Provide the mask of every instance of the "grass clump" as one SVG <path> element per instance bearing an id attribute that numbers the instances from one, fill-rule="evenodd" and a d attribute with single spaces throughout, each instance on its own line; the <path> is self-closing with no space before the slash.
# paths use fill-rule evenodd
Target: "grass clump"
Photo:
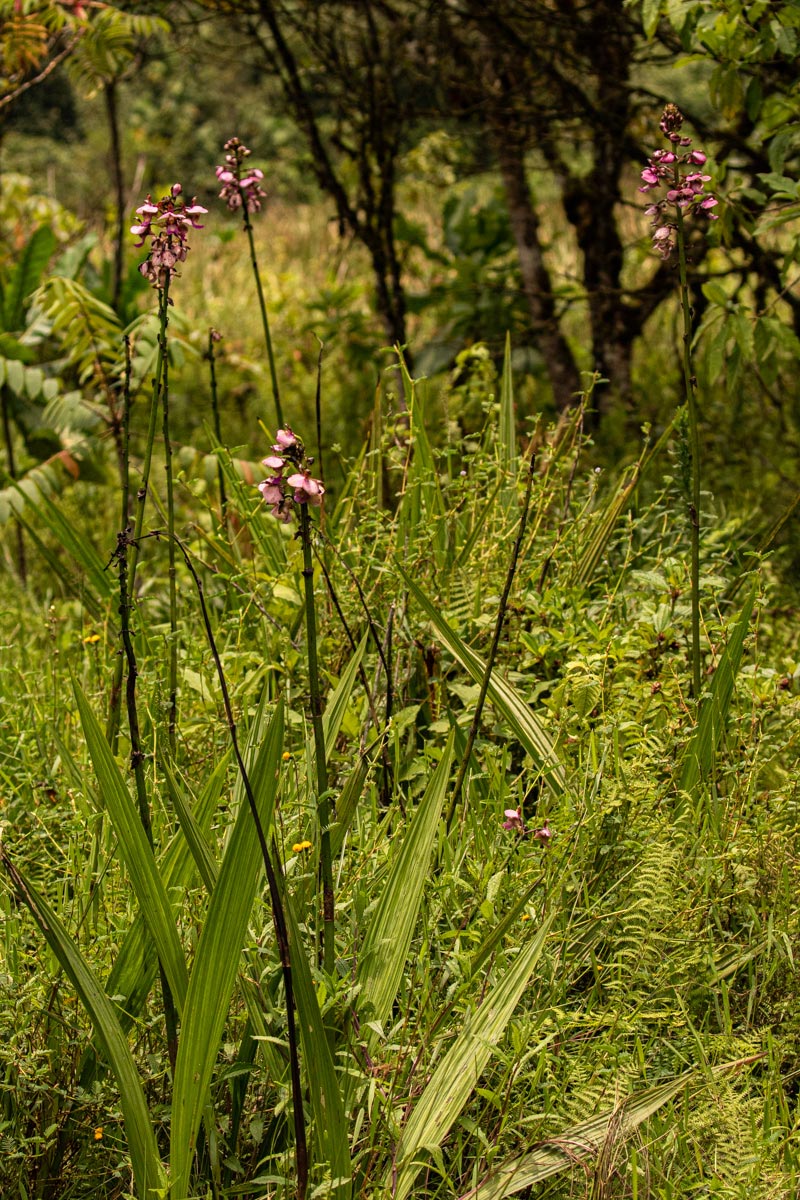
<path id="1" fill-rule="evenodd" d="M 42 507 L 30 527 L 64 569 L 59 579 L 36 568 L 26 590 L 9 578 L 2 630 L 4 849 L 4 1022 L 4 1187 L 41 1195 L 128 1194 L 156 1194 L 178 1169 L 180 1194 L 282 1194 L 508 1196 L 537 1181 L 554 1197 L 585 1187 L 598 1195 L 791 1195 L 796 1169 L 794 962 L 796 930 L 796 705 L 782 621 L 770 609 L 771 570 L 737 570 L 738 532 L 708 510 L 703 532 L 704 683 L 698 713 L 692 703 L 688 558 L 677 487 L 654 488 L 655 470 L 603 487 L 584 459 L 579 422 L 537 431 L 522 453 L 515 438 L 510 374 L 478 435 L 436 451 L 429 441 L 420 389 L 407 378 L 409 431 L 374 435 L 327 496 L 324 520 L 312 535 L 312 575 L 291 529 L 274 520 L 248 481 L 258 469 L 221 451 L 204 477 L 189 459 L 176 475 L 176 526 L 202 590 L 284 907 L 300 1040 L 295 1054 L 287 1041 L 285 979 L 240 774 L 232 761 L 220 686 L 188 573 L 179 586 L 178 712 L 174 754 L 169 739 L 167 553 L 156 539 L 142 541 L 133 624 L 144 773 L 152 823 L 151 865 L 125 815 L 129 745 L 123 722 L 116 759 L 100 745 L 119 645 L 113 596 L 96 592 L 83 562 L 71 560 Z M 306 648 L 304 581 L 312 580 L 330 816 L 321 827 Z M 323 961 L 320 849 L 328 833 L 334 899 L 332 960 Z M 179 1058 L 173 1067 L 157 978 L 159 958 L 172 964 Z M 112 495 L 99 488 L 90 521 L 100 558 L 111 550 Z M 528 474 L 532 480 L 529 517 L 510 594 L 502 598 Z M 208 1083 L 198 1092 L 179 1055 L 183 1038 L 208 1062 Z M 493 640 L 497 651 L 473 745 L 467 740 Z M 139 1128 L 120 1074 L 122 1058 L 137 1081 Z M 464 784 L 449 825 L 444 818 L 459 764 Z M 225 522 L 216 504 L 217 460 L 228 490 Z M 299 1103 L 309 1163 L 295 1161 Z M 136 878 L 160 879 L 166 910 Z M 116 1022 L 127 1050 L 114 1050 L 103 1022 Z M 293 1055 L 302 1084 L 292 1099 Z M 84 995 L 92 979 L 106 1001 Z"/>

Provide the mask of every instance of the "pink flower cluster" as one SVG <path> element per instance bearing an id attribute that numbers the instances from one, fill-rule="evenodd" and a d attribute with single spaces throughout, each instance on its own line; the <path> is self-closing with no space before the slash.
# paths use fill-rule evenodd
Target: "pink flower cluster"
<path id="1" fill-rule="evenodd" d="M 675 149 L 657 150 L 648 161 L 648 165 L 641 173 L 642 185 L 638 191 L 646 193 L 665 186 L 668 190 L 661 199 L 649 205 L 645 210 L 646 215 L 652 216 L 652 236 L 654 247 L 663 259 L 668 259 L 677 247 L 677 212 L 716 221 L 717 215 L 712 211 L 718 204 L 717 198 L 705 191 L 705 185 L 712 178 L 700 170 L 706 163 L 706 156 L 701 150 L 688 150 L 692 140 L 679 132 L 683 122 L 683 116 L 675 105 L 667 104 L 660 122 L 660 128 Z M 683 147 L 684 153 L 675 153 Z"/>
<path id="2" fill-rule="evenodd" d="M 505 819 L 502 826 L 504 830 L 518 832 L 522 837 L 528 832 L 523 819 L 521 809 L 504 809 Z M 547 820 L 540 829 L 532 831 L 532 837 L 544 844 L 548 843 L 552 837 L 552 831 Z"/>
<path id="3" fill-rule="evenodd" d="M 234 137 L 224 144 L 226 166 L 217 166 L 216 171 L 217 178 L 223 185 L 219 197 L 225 200 L 230 211 L 236 211 L 244 206 L 245 212 L 250 213 L 261 211 L 262 201 L 266 195 L 260 184 L 264 176 L 261 170 L 253 168 L 243 173 L 244 160 L 252 153 L 239 139 Z"/>
<path id="4" fill-rule="evenodd" d="M 273 517 L 287 523 L 292 517 L 292 503 L 320 507 L 325 490 L 321 482 L 311 476 L 309 468 L 314 460 L 306 458 L 302 441 L 287 427 L 277 431 L 276 442 L 272 447 L 272 453 L 262 460 L 262 464 L 272 472 L 271 476 L 257 485 L 264 500 L 270 506 Z M 288 470 L 293 472 L 287 476 L 283 474 Z"/>
<path id="5" fill-rule="evenodd" d="M 198 229 L 202 228 L 195 218 L 206 213 L 207 209 L 195 203 L 194 197 L 188 206 L 181 199 L 182 187 L 177 183 L 172 186 L 169 194 L 154 204 L 149 193 L 145 203 L 136 210 L 136 215 L 142 220 L 131 227 L 131 233 L 138 237 L 136 247 L 142 247 L 150 238 L 150 249 L 147 257 L 138 269 L 158 290 L 164 288 L 169 280 L 177 274 L 177 263 L 185 261 L 189 248 L 187 237 L 189 229 Z"/>

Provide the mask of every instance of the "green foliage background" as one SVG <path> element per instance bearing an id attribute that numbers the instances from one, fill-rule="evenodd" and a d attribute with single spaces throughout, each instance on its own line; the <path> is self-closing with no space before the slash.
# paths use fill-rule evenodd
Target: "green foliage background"
<path id="1" fill-rule="evenodd" d="M 178 633 L 170 634 L 167 548 L 157 536 L 144 540 L 132 622 L 154 851 L 146 846 L 131 795 L 129 735 L 104 737 L 120 650 L 116 562 L 125 373 L 132 399 L 131 466 L 136 485 L 159 330 L 130 245 L 115 281 L 114 250 L 120 219 L 109 153 L 110 93 L 120 131 L 126 214 L 177 179 L 212 210 L 171 293 L 169 363 L 178 532 L 197 570 L 264 822 L 274 840 L 293 948 L 311 1195 L 465 1197 L 794 1197 L 798 1188 L 798 923 L 797 388 L 797 82 L 790 74 L 800 20 L 792 4 L 661 2 L 625 5 L 638 31 L 631 138 L 648 146 L 663 92 L 689 110 L 727 209 L 693 279 L 704 486 L 701 556 L 703 695 L 690 698 L 688 545 L 677 296 L 667 289 L 633 347 L 630 398 L 616 397 L 595 423 L 586 264 L 545 139 L 524 151 L 561 331 L 585 377 L 585 400 L 562 414 L 526 301 L 506 194 L 478 125 L 419 114 L 399 150 L 395 232 L 401 258 L 413 371 L 386 344 L 369 247 L 342 224 L 318 180 L 276 73 L 266 73 L 243 5 L 42 5 L 0 7 L 4 36 L 0 214 L 0 366 L 5 436 L 0 493 L 0 827 L 5 878 L 0 893 L 0 1191 L 23 1198 L 169 1196 L 296 1195 L 285 987 L 254 833 L 194 585 L 181 574 Z M 320 827 L 299 540 L 266 513 L 256 490 L 273 410 L 249 259 L 239 221 L 216 206 L 213 168 L 232 132 L 252 145 L 270 194 L 255 231 L 288 420 L 311 448 L 327 490 L 313 574 L 333 825 Z M 631 157 L 615 218 L 624 238 L 622 306 L 656 280 Z M 318 883 L 323 832 L 334 848 L 336 969 L 320 967 Z M 578 182 L 593 169 L 591 137 L 565 115 L 553 128 Z M 222 332 L 216 365 L 224 447 L 213 437 L 207 353 L 209 327 Z M 169 754 L 166 659 L 178 644 L 178 747 Z M 319 114 L 325 136 L 351 135 L 331 81 Z M 508 604 L 501 601 L 531 471 L 531 509 Z M 179 1013 L 179 1057 L 171 1061 L 159 956 Z M 471 756 L 466 744 L 495 638 L 498 652 Z M 86 25 L 63 69 L 15 94 Z M 295 36 L 332 6 L 283 5 Z M 497 20 L 553 16 L 551 5 L 494 5 Z M 148 530 L 162 529 L 166 481 L 159 456 Z M 452 775 L 466 758 L 465 793 L 448 819 Z M 324 341 L 319 444 L 316 434 L 317 339 Z M 512 809 L 525 821 L 525 837 L 502 824 Z"/>

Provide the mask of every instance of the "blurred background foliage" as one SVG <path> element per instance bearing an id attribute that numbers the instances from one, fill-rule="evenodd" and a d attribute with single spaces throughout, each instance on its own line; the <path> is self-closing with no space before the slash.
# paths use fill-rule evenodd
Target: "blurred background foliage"
<path id="1" fill-rule="evenodd" d="M 666 100 L 682 106 L 694 144 L 707 152 L 721 220 L 692 234 L 690 269 L 708 478 L 720 503 L 733 503 L 763 533 L 780 513 L 789 513 L 782 533 L 795 559 L 798 430 L 800 89 L 795 68 L 800 20 L 797 4 L 754 0 L 598 0 L 564 3 L 551 0 L 235 0 L 94 4 L 3 0 L 0 72 L 0 280 L 21 302 L 3 307 L 2 355 L 58 379 L 59 392 L 88 385 L 76 372 L 72 323 L 53 329 L 35 292 L 45 273 L 68 277 L 102 306 L 113 338 L 152 305 L 127 228 L 146 191 L 158 195 L 176 179 L 211 210 L 175 299 L 185 334 L 184 360 L 174 382 L 179 437 L 190 443 L 202 439 L 208 387 L 202 351 L 210 324 L 222 332 L 221 377 L 230 381 L 226 436 L 246 443 L 258 419 L 269 419 L 268 390 L 246 248 L 237 219 L 217 204 L 214 172 L 224 141 L 234 133 L 249 145 L 267 177 L 268 205 L 256 225 L 290 420 L 311 422 L 319 337 L 325 345 L 324 441 L 352 454 L 367 428 L 377 386 L 395 390 L 394 374 L 379 374 L 382 349 L 404 343 L 416 374 L 428 375 L 442 416 L 458 408 L 467 362 L 499 364 L 506 332 L 511 331 L 522 411 L 556 415 L 571 405 L 588 372 L 600 373 L 589 422 L 600 462 L 635 457 L 642 423 L 664 428 L 679 398 L 677 271 L 652 255 L 638 173 L 659 141 L 658 116 Z M 14 366 L 2 371 L 6 471 L 17 477 L 66 445 L 41 389 Z M 15 276 L 38 229 L 55 235 L 48 257 Z"/>

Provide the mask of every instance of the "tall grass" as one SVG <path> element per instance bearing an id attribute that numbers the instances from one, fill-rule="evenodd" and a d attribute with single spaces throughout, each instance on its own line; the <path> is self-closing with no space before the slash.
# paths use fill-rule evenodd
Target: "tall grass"
<path id="1" fill-rule="evenodd" d="M 703 601 L 716 664 L 698 718 L 685 700 L 691 671 L 686 560 L 677 490 L 652 488 L 667 463 L 665 443 L 643 449 L 639 468 L 604 491 L 584 461 L 578 423 L 536 431 L 534 458 L 520 456 L 509 360 L 498 403 L 487 395 L 484 429 L 439 451 L 426 412 L 426 386 L 406 376 L 409 430 L 398 438 L 383 407 L 372 438 L 326 495 L 324 542 L 310 524 L 302 540 L 268 514 L 253 484 L 261 469 L 220 449 L 209 462 L 186 455 L 176 481 L 176 526 L 188 530 L 178 637 L 180 698 L 173 755 L 160 645 L 169 617 L 169 564 L 158 538 L 139 538 L 139 587 L 128 633 L 137 663 L 143 783 L 151 817 L 152 850 L 130 787 L 128 734 L 115 754 L 103 734 L 120 644 L 114 590 L 93 564 L 111 551 L 119 503 L 107 487 L 38 506 L 30 521 L 44 555 L 26 590 L 9 576 L 1 624 L 0 687 L 8 702 L 0 736 L 4 828 L 2 1113 L 3 1185 L 10 1195 L 263 1196 L 510 1196 L 542 1182 L 548 1195 L 791 1196 L 797 1180 L 793 944 L 797 937 L 796 699 L 784 680 L 787 634 L 761 602 L 771 583 L 768 567 L 721 600 L 720 580 L 737 582 L 726 525 L 705 521 Z M 324 959 L 318 953 L 326 916 L 318 902 L 323 842 L 328 842 L 335 902 Z M 156 981 L 160 964 L 177 1011 L 175 1063 Z M 314 737 L 307 638 L 313 636 L 320 682 L 321 729 Z M 218 521 L 217 471 L 224 475 L 227 521 Z M 503 828 L 504 810 L 519 810 L 525 830 Z M 235 730 L 243 747 L 240 767 L 230 753 Z"/>

